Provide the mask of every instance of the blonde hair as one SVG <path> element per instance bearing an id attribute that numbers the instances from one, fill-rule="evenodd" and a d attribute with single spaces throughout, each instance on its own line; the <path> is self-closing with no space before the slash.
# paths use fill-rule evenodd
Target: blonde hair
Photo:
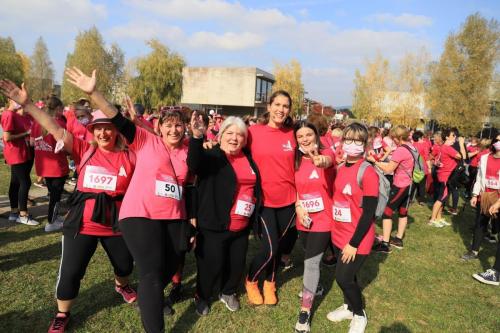
<path id="1" fill-rule="evenodd" d="M 331 134 L 333 136 L 338 137 L 342 137 L 343 133 L 342 129 L 337 127 L 337 128 L 332 129 Z"/>
<path id="2" fill-rule="evenodd" d="M 393 127 L 390 132 L 390 136 L 399 140 L 406 141 L 408 141 L 409 137 L 409 132 L 407 128 L 405 126 L 401 125 L 396 125 L 398 126 Z"/>
<path id="3" fill-rule="evenodd" d="M 482 138 L 479 142 L 480 148 L 483 149 L 487 149 L 491 146 L 492 140 L 487 138 Z"/>

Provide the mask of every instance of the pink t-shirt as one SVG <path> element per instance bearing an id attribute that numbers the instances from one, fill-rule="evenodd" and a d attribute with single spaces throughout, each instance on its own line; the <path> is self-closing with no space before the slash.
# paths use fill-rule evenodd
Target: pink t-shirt
<path id="1" fill-rule="evenodd" d="M 13 140 L 7 142 L 2 138 L 4 146 L 4 155 L 7 165 L 21 164 L 33 158 L 29 146 L 29 135 L 24 137 Z M 28 115 L 21 115 L 16 112 L 9 110 L 5 110 L 1 115 L 1 125 L 4 132 L 8 132 L 13 135 L 20 134 L 29 130 L 32 124 L 31 119 Z"/>
<path id="2" fill-rule="evenodd" d="M 412 155 L 406 147 L 398 146 L 392 155 L 391 161 L 397 162 L 398 166 L 394 173 L 394 179 L 393 184 L 400 188 L 404 188 L 408 186 L 412 183 L 412 176 L 414 164 L 414 160 Z M 411 144 L 407 144 L 407 146 L 414 150 L 416 149 Z"/>
<path id="3" fill-rule="evenodd" d="M 258 167 L 261 176 L 263 193 L 263 205 L 271 208 L 284 207 L 293 204 L 296 199 L 296 195 L 294 181 L 294 156 L 295 142 L 292 129 L 283 129 L 273 128 L 267 125 L 256 125 L 249 128 L 248 139 L 248 143 L 254 160 Z"/>
<path id="4" fill-rule="evenodd" d="M 119 220 L 130 217 L 142 217 L 150 219 L 186 219 L 186 214 L 183 190 L 188 173 L 188 168 L 186 163 L 188 148 L 184 143 L 180 148 L 169 151 L 163 142 L 161 137 L 155 135 L 140 127 L 136 127 L 136 133 L 133 142 L 128 148 L 136 154 L 136 167 L 128 189 L 125 195 L 119 217 Z"/>
<path id="5" fill-rule="evenodd" d="M 363 196 L 377 197 L 379 188 L 379 179 L 377 174 L 373 167 L 367 167 L 362 179 L 362 189 L 358 184 L 357 175 L 362 159 L 350 167 L 342 166 L 338 168 L 337 175 L 335 179 L 333 201 L 333 222 L 331 232 L 331 238 L 334 245 L 342 250 L 348 242 L 349 243 L 356 229 L 363 211 L 361 205 Z M 375 236 L 375 228 L 373 222 L 368 231 L 358 247 L 357 253 L 363 255 L 369 254 L 373 245 Z"/>
<path id="6" fill-rule="evenodd" d="M 478 152 L 478 154 L 477 154 L 471 158 L 470 162 L 470 166 L 474 167 L 478 167 L 479 157 L 479 152 L 480 148 L 476 145 L 477 146 L 468 146 L 467 148 L 467 152 L 470 153 Z"/>
<path id="7" fill-rule="evenodd" d="M 44 135 L 42 127 L 36 122 L 32 125 L 32 130 L 30 136 L 34 140 L 35 160 L 35 164 L 36 174 L 41 177 L 61 177 L 69 175 L 69 170 L 67 156 L 65 150 L 61 150 L 57 154 L 53 152 L 56 145 L 56 140 L 51 134 L 47 133 Z M 61 127 L 65 127 L 65 121 L 59 118 L 55 120 Z"/>
<path id="8" fill-rule="evenodd" d="M 445 144 L 441 144 L 439 152 L 439 167 L 437 171 L 437 177 L 439 182 L 446 183 L 448 180 L 451 174 L 457 165 L 457 159 L 455 158 L 459 153 L 451 146 Z"/>
<path id="9" fill-rule="evenodd" d="M 313 232 L 327 232 L 331 231 L 332 219 L 332 204 L 331 200 L 333 193 L 333 186 L 335 170 L 335 157 L 333 152 L 329 149 L 325 149 L 321 153 L 332 158 L 333 164 L 329 169 L 315 167 L 309 158 L 302 158 L 299 169 L 295 171 L 295 184 L 300 202 L 307 211 L 309 216 L 313 221 L 310 229 L 305 228 L 299 219 L 296 220 L 296 226 L 297 230 Z"/>
<path id="10" fill-rule="evenodd" d="M 249 222 L 249 218 L 253 212 L 252 205 L 255 205 L 254 189 L 256 182 L 256 176 L 252 169 L 246 156 L 242 153 L 236 156 L 226 155 L 236 175 L 237 182 L 236 187 L 236 191 L 232 208 L 231 209 L 231 218 L 229 228 L 230 231 L 240 231 L 246 228 Z"/>

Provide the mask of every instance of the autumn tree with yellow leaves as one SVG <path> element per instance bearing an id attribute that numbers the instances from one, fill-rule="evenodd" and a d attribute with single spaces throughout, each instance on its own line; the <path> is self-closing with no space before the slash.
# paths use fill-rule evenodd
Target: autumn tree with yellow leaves
<path id="1" fill-rule="evenodd" d="M 277 62 L 274 63 L 274 68 L 273 73 L 275 77 L 275 82 L 273 85 L 273 92 L 279 90 L 284 90 L 288 92 L 292 99 L 292 115 L 301 115 L 303 107 L 304 93 L 304 87 L 302 81 L 302 70 L 300 62 L 294 59 L 292 59 L 289 64 L 281 64 Z"/>

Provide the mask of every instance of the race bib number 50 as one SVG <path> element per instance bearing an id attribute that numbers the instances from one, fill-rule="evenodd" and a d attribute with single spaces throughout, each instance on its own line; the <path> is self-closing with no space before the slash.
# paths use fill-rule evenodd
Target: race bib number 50
<path id="1" fill-rule="evenodd" d="M 170 198 L 177 200 L 181 200 L 182 196 L 182 186 L 176 184 L 168 181 L 156 180 L 155 189 L 155 194 L 158 196 Z"/>
<path id="2" fill-rule="evenodd" d="M 117 176 L 103 167 L 91 166 L 87 166 L 85 169 L 83 185 L 84 188 L 95 189 L 99 190 L 112 191 L 116 191 Z"/>

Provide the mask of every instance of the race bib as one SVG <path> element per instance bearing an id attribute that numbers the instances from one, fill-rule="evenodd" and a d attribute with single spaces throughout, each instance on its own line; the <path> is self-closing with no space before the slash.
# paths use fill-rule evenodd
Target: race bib
<path id="1" fill-rule="evenodd" d="M 87 166 L 85 169 L 83 185 L 84 188 L 95 189 L 99 190 L 112 191 L 116 191 L 117 176 L 112 173 L 105 168 L 96 166 Z"/>
<path id="2" fill-rule="evenodd" d="M 240 200 L 238 199 L 236 204 L 235 213 L 235 214 L 247 217 L 251 216 L 255 208 L 255 204 L 251 202 L 244 200 Z"/>
<path id="3" fill-rule="evenodd" d="M 350 208 L 348 204 L 343 204 L 335 203 L 333 207 L 333 217 L 335 221 L 347 223 L 351 223 L 352 221 Z"/>
<path id="4" fill-rule="evenodd" d="M 304 198 L 300 201 L 300 202 L 302 206 L 308 213 L 312 213 L 319 212 L 323 210 L 324 210 L 324 205 L 322 197 L 318 194 L 315 195 L 307 194 L 300 197 Z"/>
<path id="5" fill-rule="evenodd" d="M 155 193 L 157 196 L 171 198 L 177 200 L 181 200 L 182 197 L 183 187 L 173 182 L 160 180 L 156 180 L 155 187 Z"/>
<path id="6" fill-rule="evenodd" d="M 500 190 L 500 183 L 498 178 L 486 178 L 486 187 L 490 189 Z"/>

